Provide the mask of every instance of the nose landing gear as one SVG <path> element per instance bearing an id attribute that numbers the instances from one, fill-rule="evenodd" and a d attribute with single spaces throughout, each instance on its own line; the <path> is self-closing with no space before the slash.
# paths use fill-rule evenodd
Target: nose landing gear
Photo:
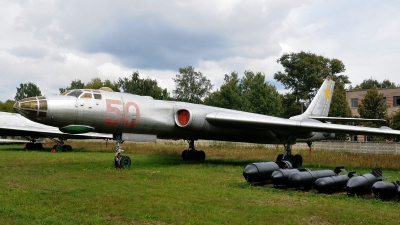
<path id="1" fill-rule="evenodd" d="M 114 159 L 114 167 L 119 169 L 126 168 L 131 166 L 131 160 L 129 156 L 124 155 L 120 154 L 125 151 L 121 149 L 121 144 L 123 143 L 121 135 L 115 135 L 114 139 L 116 140 L 116 153 Z"/>

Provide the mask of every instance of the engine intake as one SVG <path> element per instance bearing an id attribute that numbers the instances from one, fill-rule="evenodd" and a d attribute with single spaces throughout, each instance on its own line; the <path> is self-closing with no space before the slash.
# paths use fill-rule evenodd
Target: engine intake
<path id="1" fill-rule="evenodd" d="M 181 109 L 177 111 L 175 115 L 175 123 L 180 127 L 185 127 L 189 125 L 191 123 L 192 119 L 192 114 L 189 110 L 185 109 Z"/>

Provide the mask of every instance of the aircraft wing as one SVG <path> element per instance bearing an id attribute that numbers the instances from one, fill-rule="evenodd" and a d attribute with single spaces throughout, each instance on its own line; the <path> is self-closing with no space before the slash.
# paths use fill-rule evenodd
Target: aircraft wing
<path id="1" fill-rule="evenodd" d="M 61 132 L 57 127 L 54 127 L 40 124 L 29 120 L 19 114 L 12 113 L 0 112 L 0 136 L 31 136 L 36 138 L 41 137 L 47 137 L 64 139 L 111 139 L 113 138 L 112 134 L 96 133 L 92 132 L 83 134 L 70 134 Z"/>
<path id="2" fill-rule="evenodd" d="M 255 114 L 250 116 L 243 114 L 237 114 L 221 112 L 216 112 L 214 113 L 210 113 L 206 116 L 206 120 L 212 124 L 218 126 L 226 127 L 245 128 L 274 129 L 290 131 L 290 133 L 311 132 L 336 133 L 353 134 L 377 136 L 400 136 L 400 131 L 392 129 L 388 127 L 375 128 L 367 127 L 343 125 L 337 124 L 325 123 L 315 120 L 308 119 L 300 121 L 296 120 L 287 119 L 264 116 Z"/>

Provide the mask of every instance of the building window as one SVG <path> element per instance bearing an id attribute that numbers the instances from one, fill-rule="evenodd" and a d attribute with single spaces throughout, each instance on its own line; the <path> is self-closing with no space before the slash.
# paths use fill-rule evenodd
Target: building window
<path id="1" fill-rule="evenodd" d="M 386 97 L 383 97 L 383 103 L 386 105 L 387 104 Z"/>
<path id="2" fill-rule="evenodd" d="M 400 104 L 400 96 L 393 96 L 393 106 L 399 106 Z"/>
<path id="3" fill-rule="evenodd" d="M 351 108 L 358 108 L 358 98 L 352 98 L 351 101 Z"/>

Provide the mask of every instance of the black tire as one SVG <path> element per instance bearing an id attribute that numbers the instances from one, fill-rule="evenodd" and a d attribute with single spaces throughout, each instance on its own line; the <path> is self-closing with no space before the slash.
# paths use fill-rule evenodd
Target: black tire
<path id="1" fill-rule="evenodd" d="M 206 155 L 204 151 L 200 150 L 201 151 L 197 151 L 196 156 L 196 160 L 200 161 L 204 161 L 206 157 Z"/>
<path id="2" fill-rule="evenodd" d="M 120 165 L 121 169 L 124 168 L 130 167 L 131 165 L 131 160 L 129 156 L 122 156 L 120 160 Z"/>
<path id="3" fill-rule="evenodd" d="M 278 162 L 282 161 L 283 155 L 284 154 L 279 154 L 277 157 L 276 162 Z"/>
<path id="4" fill-rule="evenodd" d="M 63 150 L 63 146 L 61 145 L 56 145 L 55 149 L 57 153 L 58 152 L 62 152 Z"/>
<path id="5" fill-rule="evenodd" d="M 34 144 L 32 143 L 26 143 L 25 148 L 25 150 L 33 150 L 34 148 Z"/>
<path id="6" fill-rule="evenodd" d="M 189 150 L 187 154 L 188 160 L 195 160 L 196 158 L 197 151 L 195 150 Z"/>
<path id="7" fill-rule="evenodd" d="M 184 161 L 188 160 L 188 153 L 187 155 L 188 151 L 189 150 L 184 150 L 181 155 L 182 160 Z"/>
<path id="8" fill-rule="evenodd" d="M 118 158 L 114 157 L 114 162 L 113 163 L 115 168 L 118 168 L 117 159 Z"/>
<path id="9" fill-rule="evenodd" d="M 44 150 L 43 145 L 40 143 L 35 143 L 34 146 L 35 149 L 38 150 Z"/>
<path id="10" fill-rule="evenodd" d="M 293 164 L 294 168 L 300 168 L 302 166 L 303 160 L 301 155 L 297 154 L 295 155 L 293 160 L 294 160 Z"/>
<path id="11" fill-rule="evenodd" d="M 63 151 L 66 152 L 71 152 L 72 151 L 72 147 L 69 145 L 64 145 L 63 147 Z"/>

